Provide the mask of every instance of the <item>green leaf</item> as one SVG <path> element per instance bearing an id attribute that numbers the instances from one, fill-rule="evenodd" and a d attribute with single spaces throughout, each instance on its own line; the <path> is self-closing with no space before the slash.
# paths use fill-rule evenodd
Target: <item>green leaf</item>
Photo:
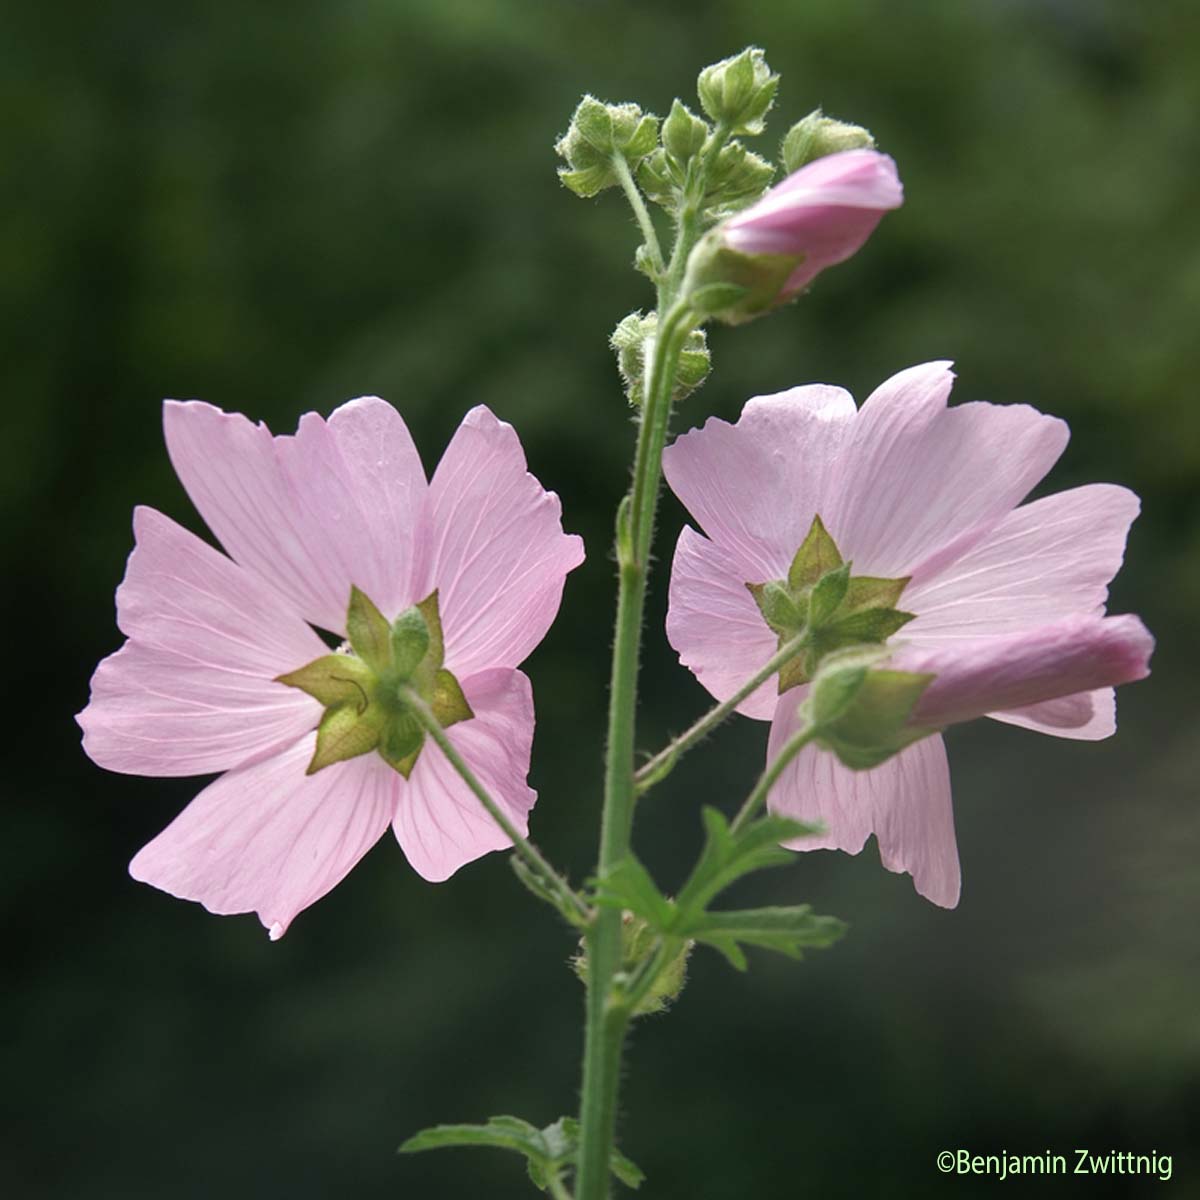
<path id="1" fill-rule="evenodd" d="M 519 1153 L 547 1158 L 541 1132 L 532 1124 L 511 1116 L 490 1117 L 485 1125 L 461 1124 L 435 1126 L 422 1130 L 405 1141 L 399 1148 L 399 1153 L 414 1153 L 459 1146 L 482 1146 L 514 1150 Z"/>
<path id="2" fill-rule="evenodd" d="M 377 676 L 391 665 L 391 626 L 371 600 L 357 586 L 352 586 L 347 618 L 347 630 L 350 643 L 355 652 Z"/>
<path id="3" fill-rule="evenodd" d="M 361 714 L 367 707 L 374 678 L 368 667 L 357 657 L 347 654 L 336 653 L 323 656 L 292 672 L 276 677 L 276 681 L 303 691 L 312 696 L 327 708 L 342 705 L 352 705 Z"/>
<path id="4" fill-rule="evenodd" d="M 408 680 L 425 658 L 431 646 L 430 631 L 423 614 L 416 605 L 401 613 L 392 624 L 390 637 L 393 668 L 400 679 Z"/>
<path id="5" fill-rule="evenodd" d="M 594 900 L 597 905 L 628 911 L 642 918 L 659 933 L 666 933 L 671 930 L 676 914 L 676 905 L 663 895 L 644 866 L 633 855 L 628 855 L 593 882 Z"/>
<path id="6" fill-rule="evenodd" d="M 822 575 L 813 586 L 809 598 L 809 623 L 814 626 L 823 626 L 840 606 L 849 589 L 851 564 L 845 562 Z"/>
<path id="7" fill-rule="evenodd" d="M 353 704 L 346 704 L 327 709 L 318 727 L 315 752 L 306 770 L 308 776 L 332 764 L 359 756 L 374 750 L 379 743 L 384 721 L 382 711 L 375 706 L 368 706 L 361 714 Z"/>
<path id="8" fill-rule="evenodd" d="M 530 1177 L 537 1186 L 545 1191 L 551 1179 L 560 1180 L 564 1170 L 573 1168 L 577 1163 L 579 1147 L 579 1123 L 575 1118 L 565 1117 L 540 1130 L 528 1122 L 509 1116 L 491 1117 L 484 1125 L 442 1125 L 420 1131 L 399 1147 L 399 1153 L 414 1153 L 443 1148 L 479 1146 L 512 1150 L 525 1156 Z M 614 1175 L 629 1187 L 636 1189 L 644 1179 L 644 1172 L 614 1148 L 610 1158 L 610 1167 Z"/>
<path id="9" fill-rule="evenodd" d="M 677 933 L 687 934 L 687 920 L 704 909 L 709 900 L 744 875 L 763 868 L 781 865 L 794 861 L 794 856 L 778 844 L 784 840 L 819 832 L 817 828 L 772 813 L 734 833 L 722 813 L 711 807 L 705 807 L 702 814 L 706 832 L 706 843 L 694 871 L 674 902 L 684 915 L 674 928 Z"/>
<path id="10" fill-rule="evenodd" d="M 808 905 L 787 907 L 772 907 L 715 913 L 707 912 L 696 918 L 689 928 L 690 936 L 719 950 L 737 970 L 745 970 L 747 965 L 741 944 L 759 946 L 800 960 L 803 949 L 817 949 L 829 947 L 845 933 L 846 925 L 836 918 L 814 915 Z"/>
<path id="11" fill-rule="evenodd" d="M 815 515 L 808 533 L 797 552 L 789 569 L 788 584 L 794 591 L 813 586 L 827 573 L 842 565 L 843 560 L 833 539 L 826 529 L 819 515 Z"/>

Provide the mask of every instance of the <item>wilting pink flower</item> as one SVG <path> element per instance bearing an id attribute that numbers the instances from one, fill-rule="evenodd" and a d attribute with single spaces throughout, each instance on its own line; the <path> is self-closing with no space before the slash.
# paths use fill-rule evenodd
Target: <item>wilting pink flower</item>
<path id="1" fill-rule="evenodd" d="M 89 706 L 79 715 L 86 752 L 102 767 L 129 774 L 176 776 L 224 772 L 130 863 L 132 876 L 221 914 L 255 911 L 276 939 L 296 915 L 336 885 L 391 824 L 409 862 L 426 880 L 443 881 L 463 864 L 509 843 L 432 742 L 427 739 L 407 780 L 374 752 L 306 773 L 324 708 L 308 694 L 275 680 L 331 652 L 313 627 L 344 637 L 351 586 L 361 589 L 389 620 L 438 590 L 447 670 L 455 675 L 474 715 L 447 730 L 450 740 L 523 833 L 536 795 L 526 784 L 534 721 L 530 683 L 516 668 L 543 637 L 557 612 L 566 573 L 583 560 L 581 540 L 562 533 L 559 501 L 529 474 L 516 432 L 481 405 L 467 414 L 429 482 L 400 414 L 382 400 L 366 397 L 339 407 L 328 420 L 307 413 L 294 436 L 273 437 L 266 426 L 197 402 L 164 405 L 167 448 L 180 480 L 229 558 L 151 508 L 134 512 L 136 544 L 117 595 L 117 621 L 128 641 L 96 669 Z"/>
<path id="2" fill-rule="evenodd" d="M 953 377 L 948 364 L 934 363 L 908 369 L 882 384 L 858 410 L 845 390 L 816 384 L 749 401 L 736 425 L 715 419 L 676 440 L 663 457 L 668 482 L 709 536 L 684 528 L 674 558 L 666 631 L 681 660 L 717 699 L 729 697 L 771 657 L 779 643 L 745 584 L 784 579 L 817 514 L 855 575 L 907 582 L 895 606 L 916 616 L 887 643 L 899 646 L 889 666 L 936 674 L 915 715 L 936 726 L 981 715 L 1062 737 L 1097 740 L 1115 731 L 1113 684 L 1142 676 L 1152 641 L 1135 617 L 1101 619 L 1109 582 L 1121 563 L 1127 531 L 1139 508 L 1136 495 L 1116 485 L 1088 485 L 1017 506 L 1056 461 L 1069 439 L 1066 424 L 1026 406 L 977 403 L 946 407 Z M 796 843 L 797 849 L 836 848 L 857 854 L 873 831 L 886 868 L 910 873 L 920 894 L 945 907 L 956 904 L 961 887 L 947 761 L 940 734 L 917 742 L 871 771 L 851 771 L 828 751 L 808 746 L 779 780 L 768 801 L 774 811 L 827 826 L 826 834 Z M 774 756 L 797 726 L 804 684 L 780 694 L 772 679 L 741 704 L 739 712 L 772 722 L 768 754 Z"/>
<path id="3" fill-rule="evenodd" d="M 783 302 L 808 285 L 823 269 L 848 259 L 866 242 L 886 211 L 901 206 L 904 194 L 892 158 L 869 149 L 854 149 L 821 157 L 801 168 L 764 194 L 755 204 L 729 218 L 718 229 L 726 245 L 744 254 L 803 255 L 804 259 L 786 280 L 778 299 Z"/>

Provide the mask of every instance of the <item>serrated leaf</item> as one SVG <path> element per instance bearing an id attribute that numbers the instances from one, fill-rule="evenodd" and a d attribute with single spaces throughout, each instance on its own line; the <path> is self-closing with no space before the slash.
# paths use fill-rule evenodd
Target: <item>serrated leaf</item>
<path id="1" fill-rule="evenodd" d="M 481 1146 L 513 1150 L 524 1155 L 533 1155 L 543 1159 L 547 1157 L 540 1131 L 534 1125 L 514 1117 L 502 1116 L 489 1118 L 485 1125 L 466 1124 L 440 1125 L 422 1130 L 405 1141 L 399 1148 L 399 1153 L 416 1153 L 437 1149 L 465 1146 Z"/>
<path id="2" fill-rule="evenodd" d="M 552 1178 L 559 1179 L 564 1169 L 573 1168 L 577 1163 L 579 1147 L 579 1123 L 575 1118 L 565 1117 L 541 1129 L 514 1116 L 491 1117 L 484 1125 L 441 1125 L 422 1130 L 399 1146 L 399 1153 L 415 1153 L 438 1149 L 460 1147 L 485 1147 L 512 1150 L 525 1156 L 530 1178 L 539 1188 L 546 1189 Z M 644 1174 L 636 1165 L 614 1148 L 610 1156 L 610 1170 L 620 1181 L 635 1189 L 642 1183 Z"/>
<path id="3" fill-rule="evenodd" d="M 381 674 L 391 663 L 391 627 L 386 619 L 366 594 L 352 584 L 347 617 L 347 630 L 350 643 L 355 652 L 376 675 Z"/>
<path id="4" fill-rule="evenodd" d="M 363 755 L 375 749 L 378 744 L 383 727 L 383 713 L 374 706 L 369 706 L 361 714 L 352 703 L 327 709 L 318 727 L 315 752 L 306 770 L 308 776 L 335 763 Z"/>
<path id="5" fill-rule="evenodd" d="M 374 679 L 372 673 L 360 659 L 348 654 L 329 654 L 315 660 L 293 672 L 276 677 L 276 682 L 301 690 L 312 696 L 327 708 L 344 704 L 353 706 L 361 713 L 366 709 Z"/>
<path id="6" fill-rule="evenodd" d="M 694 914 L 701 912 L 712 898 L 742 876 L 757 870 L 792 862 L 794 856 L 778 844 L 787 839 L 816 833 L 818 828 L 771 813 L 733 833 L 724 815 L 714 808 L 705 806 L 702 813 L 706 832 L 705 845 L 694 871 L 674 902 L 682 915 L 676 923 L 675 932 L 687 935 L 687 923 Z"/>
<path id="7" fill-rule="evenodd" d="M 593 884 L 595 903 L 603 907 L 614 908 L 631 912 L 640 917 L 659 933 L 666 933 L 671 929 L 676 913 L 676 905 L 663 895 L 646 869 L 637 859 L 630 854 L 609 869 L 603 876 L 596 879 Z"/>
<path id="8" fill-rule="evenodd" d="M 690 936 L 719 950 L 737 970 L 745 970 L 747 965 L 742 944 L 769 949 L 796 959 L 802 958 L 802 950 L 826 948 L 843 935 L 846 925 L 836 918 L 814 915 L 808 905 L 788 907 L 774 907 L 702 914 L 690 928 Z"/>
<path id="9" fill-rule="evenodd" d="M 797 552 L 789 569 L 788 584 L 794 591 L 813 586 L 824 575 L 842 565 L 843 561 L 835 542 L 826 529 L 819 515 L 814 515 L 809 531 Z"/>

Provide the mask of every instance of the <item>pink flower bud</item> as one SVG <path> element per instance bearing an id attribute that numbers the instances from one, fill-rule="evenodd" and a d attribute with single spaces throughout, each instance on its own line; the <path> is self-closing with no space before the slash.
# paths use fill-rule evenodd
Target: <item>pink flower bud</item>
<path id="1" fill-rule="evenodd" d="M 886 211 L 900 207 L 904 193 L 892 158 L 869 149 L 855 149 L 822 157 L 797 170 L 750 207 L 727 220 L 718 230 L 726 247 L 745 254 L 803 256 L 782 287 L 776 302 L 784 302 L 809 284 L 825 268 L 848 259 L 864 244 Z"/>
<path id="2" fill-rule="evenodd" d="M 1150 673 L 1148 664 L 1155 640 L 1137 616 L 1072 616 L 1022 633 L 981 639 L 972 644 L 936 649 L 906 647 L 898 652 L 890 665 L 898 670 L 936 675 L 914 709 L 913 721 L 919 725 L 944 726 L 977 718 L 993 712 L 1020 709 L 1142 679 Z"/>

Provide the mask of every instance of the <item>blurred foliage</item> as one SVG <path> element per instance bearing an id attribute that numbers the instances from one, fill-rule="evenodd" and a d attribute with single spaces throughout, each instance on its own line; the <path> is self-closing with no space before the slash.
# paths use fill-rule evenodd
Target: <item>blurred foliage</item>
<path id="1" fill-rule="evenodd" d="M 161 448 L 160 398 L 197 396 L 290 430 L 301 412 L 374 391 L 398 404 L 431 465 L 466 408 L 484 402 L 519 426 L 534 472 L 563 495 L 567 528 L 585 535 L 590 561 L 569 581 L 561 620 L 528 664 L 539 697 L 536 838 L 580 878 L 590 869 L 613 588 L 607 548 L 633 435 L 606 339 L 618 318 L 652 298 L 630 268 L 635 230 L 614 195 L 583 204 L 558 186 L 552 145 L 583 91 L 664 113 L 704 64 L 756 42 L 784 79 L 764 153 L 810 108 L 864 123 L 899 163 L 909 199 L 854 261 L 826 274 L 797 309 L 712 338 L 714 377 L 679 413 L 680 426 L 736 413 L 746 396 L 816 379 L 846 383 L 860 398 L 894 369 L 935 356 L 958 360 L 960 398 L 1028 402 L 1069 419 L 1075 438 L 1048 487 L 1106 478 L 1134 486 L 1145 500 L 1113 607 L 1141 611 L 1161 638 L 1154 679 L 1124 693 L 1122 735 L 1099 746 L 1055 741 L 1007 727 L 969 728 L 951 738 L 965 895 L 956 913 L 935 911 L 874 859 L 818 854 L 747 888 L 747 903 L 811 903 L 852 923 L 844 943 L 801 966 L 759 954 L 747 977 L 698 952 L 686 996 L 636 1036 L 621 1136 L 657 1196 L 960 1196 L 967 1185 L 934 1171 L 939 1149 L 1174 1152 L 1173 1195 L 1199 1195 L 1200 979 L 1195 659 L 1200 577 L 1196 312 L 1200 311 L 1200 8 L 1188 0 L 764 1 L 637 4 L 629 0 L 299 0 L 283 5 L 71 1 L 7 8 L 0 50 L 0 325 L 7 331 L 0 498 L 16 657 L 0 897 L 7 923 L 0 1178 L 17 1197 L 526 1196 L 521 1167 L 481 1156 L 395 1159 L 392 1149 L 417 1127 L 513 1110 L 540 1125 L 574 1106 L 582 1008 L 568 938 L 491 857 L 437 889 L 418 881 L 388 840 L 274 947 L 252 917 L 220 920 L 129 882 L 122 864 L 194 794 L 197 783 L 110 777 L 85 761 L 73 721 L 94 662 L 120 642 L 110 616 L 137 502 L 200 528 Z M 744 721 L 722 732 L 644 805 L 638 848 L 673 887 L 700 846 L 699 802 L 733 806 L 760 763 L 766 730 Z M 664 570 L 649 618 L 643 738 L 649 751 L 705 704 L 661 638 Z M 1075 1194 L 1143 1196 L 1150 1184 L 1116 1178 Z M 683 514 L 667 501 L 660 552 L 665 560 Z"/>

